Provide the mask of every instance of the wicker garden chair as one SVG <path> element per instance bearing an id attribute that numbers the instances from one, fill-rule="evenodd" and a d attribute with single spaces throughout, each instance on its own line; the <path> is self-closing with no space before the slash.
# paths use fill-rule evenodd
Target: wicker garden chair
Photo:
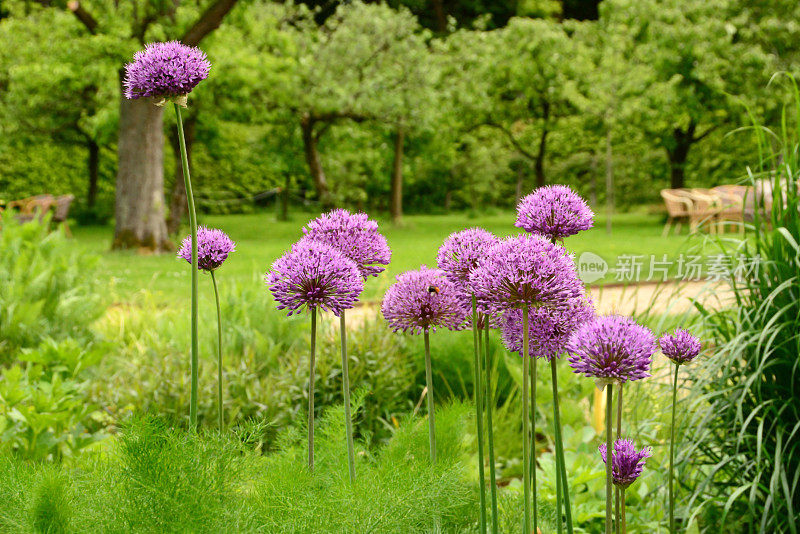
<path id="1" fill-rule="evenodd" d="M 703 224 L 707 222 L 710 233 L 716 233 L 716 219 L 718 214 L 722 208 L 722 201 L 719 195 L 710 189 L 697 188 L 691 190 L 689 194 L 692 200 L 693 205 L 693 209 L 690 215 L 690 233 L 695 233 L 700 230 Z"/>
<path id="2" fill-rule="evenodd" d="M 36 219 L 41 222 L 54 204 L 56 199 L 51 195 L 39 195 L 13 202 L 9 204 L 9 208 L 17 208 L 20 212 L 15 216 L 20 223 L 28 222 Z"/>
<path id="3" fill-rule="evenodd" d="M 711 189 L 720 197 L 721 208 L 717 215 L 717 229 L 723 231 L 728 224 L 734 224 L 740 232 L 744 233 L 745 209 L 745 202 L 747 198 L 753 199 L 753 189 L 742 185 L 720 185 Z"/>
<path id="4" fill-rule="evenodd" d="M 666 189 L 659 192 L 664 200 L 668 215 L 668 219 L 662 232 L 662 236 L 668 235 L 672 227 L 673 221 L 676 225 L 676 231 L 680 233 L 681 223 L 682 220 L 689 220 L 693 210 L 693 204 L 691 199 L 681 190 Z"/>
<path id="5" fill-rule="evenodd" d="M 54 223 L 63 225 L 66 236 L 71 237 L 72 235 L 67 220 L 71 204 L 75 198 L 73 194 L 59 196 L 55 200 L 55 208 L 52 220 Z"/>

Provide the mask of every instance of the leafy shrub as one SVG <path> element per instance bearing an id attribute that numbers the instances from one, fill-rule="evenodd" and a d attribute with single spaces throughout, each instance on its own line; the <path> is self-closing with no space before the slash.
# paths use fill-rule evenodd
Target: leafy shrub
<path id="1" fill-rule="evenodd" d="M 754 128 L 762 157 L 758 167 L 750 171 L 751 184 L 762 178 L 772 186 L 771 210 L 747 226 L 745 240 L 724 244 L 732 254 L 742 254 L 748 262 L 759 262 L 759 269 L 740 281 L 731 280 L 731 289 L 736 299 L 736 308 L 714 311 L 701 308 L 707 328 L 715 346 L 713 353 L 699 362 L 687 401 L 693 416 L 685 421 L 685 445 L 680 457 L 691 498 L 686 500 L 681 514 L 684 520 L 698 515 L 709 530 L 728 529 L 739 531 L 795 532 L 800 519 L 800 388 L 798 358 L 800 351 L 800 203 L 797 180 L 800 173 L 800 94 L 794 80 L 789 77 L 796 113 L 792 118 L 789 107 L 784 115 L 783 132 L 772 132 L 758 126 Z M 778 147 L 770 147 L 778 139 Z"/>
<path id="2" fill-rule="evenodd" d="M 0 362 L 12 360 L 18 349 L 37 346 L 45 338 L 63 339 L 69 337 L 85 341 L 91 337 L 89 325 L 103 313 L 101 291 L 95 279 L 96 257 L 87 255 L 64 237 L 61 232 L 49 232 L 48 223 L 31 222 L 19 225 L 9 211 L 2 215 L 0 237 Z"/>
<path id="3" fill-rule="evenodd" d="M 277 431 L 303 419 L 307 404 L 309 333 L 307 316 L 287 318 L 262 291 L 231 285 L 222 294 L 225 406 L 226 422 L 232 424 L 250 419 L 270 422 L 271 426 L 264 438 L 270 446 Z M 112 309 L 96 328 L 103 338 L 116 340 L 102 366 L 103 381 L 93 384 L 93 397 L 116 417 L 121 418 L 128 412 L 153 412 L 181 421 L 187 417 L 188 395 L 188 356 L 189 322 L 185 309 L 161 306 L 146 296 L 136 306 Z M 405 351 L 403 338 L 392 334 L 380 322 L 351 317 L 348 334 L 350 377 L 353 390 L 365 389 L 364 409 L 356 414 L 356 433 L 379 440 L 387 439 L 402 414 L 409 413 L 421 390 L 415 387 L 415 368 Z M 318 414 L 331 405 L 342 402 L 341 360 L 338 330 L 330 317 L 325 316 L 319 326 L 315 392 Z M 200 337 L 201 348 L 199 418 L 202 424 L 217 424 L 216 390 L 217 386 L 215 311 L 210 303 L 201 307 L 200 323 L 214 327 L 201 328 Z"/>
<path id="4" fill-rule="evenodd" d="M 35 350 L 26 350 L 19 357 L 23 362 L 0 371 L 0 449 L 31 459 L 58 459 L 64 456 L 70 456 L 105 437 L 104 428 L 110 421 L 90 399 L 89 380 L 93 375 L 94 366 L 102 356 L 102 348 L 91 345 L 85 347 L 72 340 L 57 342 L 49 340 Z"/>

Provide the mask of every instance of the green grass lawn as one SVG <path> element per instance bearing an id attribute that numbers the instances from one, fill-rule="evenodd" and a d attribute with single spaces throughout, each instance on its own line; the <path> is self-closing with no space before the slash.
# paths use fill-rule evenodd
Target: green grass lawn
<path id="1" fill-rule="evenodd" d="M 515 215 L 511 210 L 495 214 L 472 217 L 465 214 L 407 216 L 399 228 L 383 218 L 378 221 L 393 251 L 392 262 L 386 272 L 366 284 L 364 300 L 378 300 L 397 274 L 424 264 L 434 266 L 437 248 L 451 232 L 474 226 L 481 226 L 502 237 L 519 231 L 514 225 Z M 170 254 L 160 255 L 143 255 L 132 252 L 109 252 L 113 229 L 109 227 L 84 227 L 74 229 L 75 240 L 84 250 L 101 254 L 100 275 L 109 280 L 112 294 L 115 299 L 127 301 L 138 291 L 147 290 L 156 294 L 158 299 L 166 301 L 189 296 L 189 265 Z M 223 285 L 232 281 L 242 284 L 263 284 L 263 276 L 274 260 L 302 235 L 301 228 L 314 215 L 295 213 L 292 222 L 277 222 L 273 212 L 256 214 L 212 216 L 200 216 L 202 224 L 223 229 L 236 243 L 236 251 L 219 271 L 219 282 Z M 584 252 L 593 252 L 604 258 L 612 269 L 619 255 L 632 254 L 645 256 L 667 254 L 670 258 L 686 251 L 692 242 L 686 235 L 661 236 L 662 221 L 659 216 L 640 213 L 618 214 L 613 219 L 612 235 L 606 233 L 604 216 L 598 216 L 595 228 L 568 239 L 566 243 L 568 249 L 578 255 Z M 608 274 L 604 280 L 614 282 L 614 274 Z"/>

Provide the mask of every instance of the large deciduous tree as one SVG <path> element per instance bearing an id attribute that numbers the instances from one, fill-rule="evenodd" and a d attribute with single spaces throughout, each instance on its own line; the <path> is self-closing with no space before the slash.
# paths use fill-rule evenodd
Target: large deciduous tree
<path id="1" fill-rule="evenodd" d="M 520 155 L 533 163 L 537 187 L 547 182 L 545 168 L 548 137 L 563 117 L 574 114 L 581 97 L 573 68 L 575 45 L 559 23 L 552 21 L 515 18 L 504 28 L 486 35 L 475 32 L 466 32 L 453 43 L 470 66 L 461 75 L 471 78 L 463 84 L 469 89 L 459 97 L 472 120 L 472 128 L 489 127 L 497 130 Z"/>
<path id="2" fill-rule="evenodd" d="M 26 17 L 12 17 L 0 26 L 0 61 L 8 71 L 5 90 L 0 93 L 3 120 L 9 128 L 14 128 L 13 136 L 45 136 L 62 145 L 78 145 L 86 150 L 87 185 L 85 192 L 85 203 L 89 209 L 93 208 L 97 197 L 99 173 L 100 150 L 110 144 L 116 125 L 116 116 L 111 104 L 116 97 L 113 87 L 113 60 L 108 53 L 108 43 L 84 33 L 69 15 L 53 10 L 39 10 Z M 62 43 L 55 48 L 50 45 L 54 42 Z M 41 53 L 46 48 L 49 53 Z"/>
<path id="3" fill-rule="evenodd" d="M 124 53 L 116 57 L 120 68 L 118 74 L 119 118 L 117 189 L 116 194 L 114 248 L 133 248 L 161 251 L 173 248 L 168 236 L 165 218 L 163 149 L 164 141 L 162 109 L 146 99 L 128 100 L 122 97 L 123 63 L 148 41 L 177 39 L 188 45 L 196 46 L 210 33 L 219 27 L 224 18 L 236 4 L 238 0 L 211 0 L 188 3 L 163 0 L 150 0 L 121 2 L 114 0 L 98 0 L 81 2 L 77 0 L 37 0 L 42 6 L 64 9 L 72 13 L 89 35 L 102 35 L 126 45 Z"/>
<path id="4" fill-rule="evenodd" d="M 642 94 L 638 125 L 646 131 L 664 151 L 669 165 L 671 187 L 680 188 L 685 186 L 687 161 L 694 146 L 743 111 L 741 104 L 763 84 L 767 74 L 768 59 L 760 48 L 742 40 L 737 25 L 735 5 L 729 0 L 608 0 L 603 7 L 601 17 L 609 17 L 618 27 L 625 26 L 636 43 L 635 53 L 640 63 L 651 68 L 651 80 Z"/>

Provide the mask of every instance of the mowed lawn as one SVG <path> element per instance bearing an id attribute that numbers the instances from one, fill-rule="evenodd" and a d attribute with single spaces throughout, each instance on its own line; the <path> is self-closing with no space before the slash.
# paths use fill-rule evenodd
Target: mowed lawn
<path id="1" fill-rule="evenodd" d="M 109 283 L 110 294 L 118 301 L 129 301 L 138 292 L 146 290 L 154 294 L 156 300 L 167 302 L 189 297 L 189 265 L 172 254 L 144 255 L 133 252 L 109 251 L 113 231 L 112 227 L 83 227 L 73 229 L 76 243 L 87 251 L 100 254 L 100 276 Z M 378 218 L 380 227 L 393 251 L 392 262 L 385 273 L 365 284 L 364 301 L 377 301 L 398 273 L 424 265 L 435 266 L 437 249 L 451 232 L 479 225 L 500 236 L 518 233 L 519 229 L 514 226 L 515 212 L 509 211 L 489 215 L 470 217 L 465 214 L 405 216 L 402 226 L 395 226 L 389 220 Z M 236 243 L 236 251 L 218 272 L 218 280 L 221 286 L 232 283 L 257 285 L 265 291 L 263 277 L 273 261 L 302 235 L 301 227 L 316 214 L 294 213 L 291 221 L 276 221 L 274 211 L 256 214 L 212 216 L 200 216 L 200 223 L 226 231 Z M 702 238 L 687 238 L 686 234 L 661 237 L 663 221 L 659 216 L 640 213 L 614 215 L 612 234 L 606 234 L 604 216 L 597 217 L 595 228 L 567 239 L 566 246 L 573 253 L 593 252 L 604 258 L 612 270 L 619 255 L 643 255 L 646 263 L 651 255 L 675 257 L 701 242 Z M 211 298 L 210 284 L 201 279 L 201 290 L 206 298 Z M 604 281 L 614 281 L 613 273 L 609 273 Z"/>

